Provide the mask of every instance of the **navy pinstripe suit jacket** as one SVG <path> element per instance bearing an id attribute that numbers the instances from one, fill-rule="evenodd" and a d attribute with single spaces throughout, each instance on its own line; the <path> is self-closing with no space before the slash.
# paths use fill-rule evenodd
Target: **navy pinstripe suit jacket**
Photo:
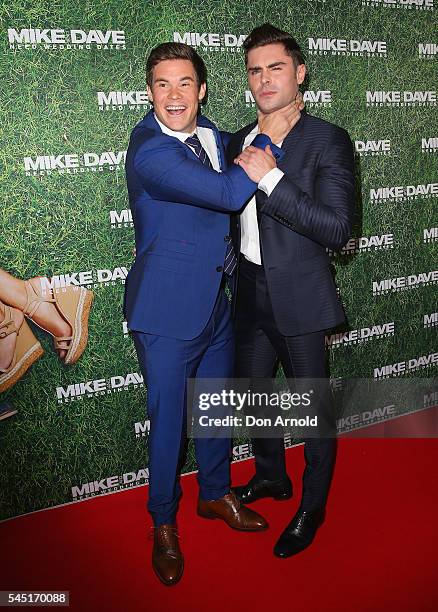
<path id="1" fill-rule="evenodd" d="M 344 313 L 338 297 L 326 249 L 339 250 L 348 240 L 352 230 L 355 194 L 354 175 L 354 155 L 352 143 L 346 131 L 335 125 L 303 112 L 301 118 L 285 139 L 282 146 L 284 157 L 277 165 L 285 174 L 268 198 L 262 191 L 257 192 L 259 226 L 262 257 L 274 314 L 279 331 L 286 336 L 300 335 L 334 327 L 344 321 Z M 240 152 L 246 135 L 252 130 L 255 124 L 251 124 L 233 135 L 228 145 L 227 153 L 229 162 Z M 239 217 L 235 215 L 233 225 L 233 236 L 237 249 L 240 241 Z"/>

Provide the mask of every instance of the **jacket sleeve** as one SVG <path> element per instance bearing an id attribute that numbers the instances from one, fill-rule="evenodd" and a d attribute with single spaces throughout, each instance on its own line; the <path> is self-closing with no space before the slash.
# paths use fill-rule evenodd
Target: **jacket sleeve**
<path id="1" fill-rule="evenodd" d="M 157 135 L 144 141 L 135 152 L 133 163 L 135 171 L 143 187 L 155 200 L 192 205 L 213 210 L 227 212 L 240 210 L 257 189 L 257 184 L 251 180 L 239 166 L 233 165 L 226 171 L 220 173 L 201 164 L 189 154 L 177 139 L 163 135 Z M 267 144 L 271 144 L 270 139 L 265 135 L 259 135 L 253 145 L 263 149 Z"/>
<path id="2" fill-rule="evenodd" d="M 274 189 L 269 197 L 264 199 L 261 211 L 293 230 L 310 238 L 324 246 L 337 251 L 348 241 L 352 230 L 355 194 L 354 165 L 354 155 L 351 141 L 345 130 L 336 130 L 321 156 L 315 179 L 315 188 L 313 197 L 302 191 L 292 179 L 287 176 L 287 171 Z"/>

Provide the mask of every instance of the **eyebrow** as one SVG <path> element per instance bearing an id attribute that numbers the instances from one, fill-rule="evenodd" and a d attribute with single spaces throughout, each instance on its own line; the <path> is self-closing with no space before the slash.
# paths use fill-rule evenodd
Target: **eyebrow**
<path id="1" fill-rule="evenodd" d="M 194 79 L 190 76 L 185 76 L 180 78 L 180 81 L 184 81 L 189 80 L 193 82 L 194 82 Z M 167 83 L 169 82 L 168 79 L 166 79 L 162 77 L 163 78 L 158 78 L 154 81 L 157 82 L 163 82 Z"/>
<path id="2" fill-rule="evenodd" d="M 271 68 L 282 65 L 286 65 L 286 62 L 282 61 L 278 61 L 268 65 L 267 68 Z M 261 68 L 262 67 L 257 65 L 255 66 L 249 66 L 247 69 L 247 71 L 256 70 L 260 70 Z"/>

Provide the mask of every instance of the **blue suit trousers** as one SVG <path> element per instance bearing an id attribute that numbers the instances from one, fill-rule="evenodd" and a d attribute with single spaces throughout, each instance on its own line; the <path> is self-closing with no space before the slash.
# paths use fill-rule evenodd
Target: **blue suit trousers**
<path id="1" fill-rule="evenodd" d="M 156 526 L 175 523 L 178 504 L 181 493 L 178 474 L 186 437 L 187 399 L 186 382 L 188 378 L 227 378 L 233 375 L 234 339 L 229 303 L 224 291 L 220 289 L 211 317 L 201 334 L 190 341 L 139 332 L 132 332 L 139 361 L 147 387 L 147 408 L 150 421 L 150 433 L 148 443 L 150 481 L 148 507 Z M 218 499 L 230 491 L 230 438 L 209 438 L 194 440 L 201 499 L 209 500 Z"/>

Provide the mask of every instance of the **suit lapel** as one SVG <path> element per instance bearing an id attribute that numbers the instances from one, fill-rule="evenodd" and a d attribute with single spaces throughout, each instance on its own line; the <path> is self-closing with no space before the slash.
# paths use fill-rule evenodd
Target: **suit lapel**
<path id="1" fill-rule="evenodd" d="M 214 138 L 215 138 L 218 155 L 220 170 L 225 171 L 227 167 L 226 162 L 225 155 L 225 151 L 222 140 L 218 131 L 219 130 L 213 129 Z"/>
<path id="2" fill-rule="evenodd" d="M 286 162 L 286 158 L 291 154 L 293 154 L 294 150 L 298 143 L 303 130 L 303 127 L 306 120 L 306 115 L 305 111 L 301 111 L 301 116 L 298 122 L 288 134 L 284 140 L 281 148 L 285 154 L 285 158 L 279 162 L 278 166 L 281 170 Z"/>
<path id="3" fill-rule="evenodd" d="M 214 136 L 218 156 L 219 166 L 222 171 L 225 171 L 227 167 L 226 160 L 225 151 L 224 147 L 220 133 L 214 124 L 202 115 L 198 115 L 197 122 L 198 127 L 203 127 L 211 129 Z"/>

